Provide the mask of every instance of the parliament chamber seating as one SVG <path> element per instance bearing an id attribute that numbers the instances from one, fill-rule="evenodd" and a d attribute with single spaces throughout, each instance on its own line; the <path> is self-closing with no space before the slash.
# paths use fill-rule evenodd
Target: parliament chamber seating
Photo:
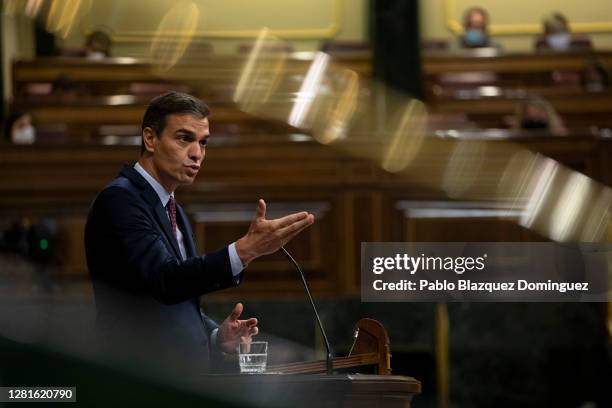
<path id="1" fill-rule="evenodd" d="M 96 134 L 96 127 L 82 127 L 88 121 L 106 125 L 138 124 L 143 107 L 152 95 L 170 89 L 194 93 L 208 102 L 213 107 L 217 126 L 228 122 L 229 129 L 238 127 L 234 133 L 250 132 L 240 123 L 251 121 L 255 128 L 269 130 L 266 123 L 240 114 L 234 107 L 232 95 L 245 60 L 245 56 L 216 56 L 212 55 L 197 63 L 184 63 L 165 73 L 157 72 L 154 66 L 128 58 L 113 58 L 103 61 L 88 61 L 72 58 L 41 58 L 34 61 L 18 61 L 14 63 L 13 77 L 14 107 L 18 109 L 32 109 L 36 125 L 54 124 L 76 125 L 88 141 Z M 451 119 L 463 114 L 479 128 L 507 127 L 504 118 L 515 113 L 516 103 L 531 95 L 536 95 L 548 100 L 561 116 L 568 128 L 612 128 L 612 117 L 609 107 L 612 101 L 612 91 L 606 88 L 600 92 L 588 91 L 577 81 L 558 81 L 558 77 L 578 77 L 594 59 L 605 66 L 612 66 L 611 52 L 512 54 L 479 55 L 477 51 L 454 52 L 426 51 L 423 58 L 423 77 L 425 101 L 431 113 L 440 118 L 448 114 Z M 371 78 L 370 55 L 366 48 L 355 49 L 355 44 L 329 43 L 334 61 L 354 71 L 363 78 Z M 62 76 L 69 78 L 88 91 L 76 98 L 57 95 L 52 92 L 53 81 Z M 288 75 L 303 76 L 312 60 L 300 53 L 290 54 L 285 67 Z M 280 131 L 286 133 L 288 128 L 280 126 Z M 89 115 L 95 109 L 99 115 Z"/>
<path id="2" fill-rule="evenodd" d="M 549 101 L 570 128 L 587 128 L 593 126 L 603 128 L 612 127 L 612 116 L 609 108 L 612 96 L 612 89 L 605 89 L 600 92 L 588 92 L 580 81 L 584 72 L 594 60 L 607 67 L 612 66 L 612 52 L 592 52 L 588 51 L 560 53 L 556 52 L 540 52 L 532 54 L 504 53 L 472 50 L 459 52 L 430 51 L 425 54 L 423 66 L 425 89 L 425 98 L 429 103 L 431 110 L 437 113 L 463 113 L 482 128 L 499 127 L 503 125 L 503 116 L 513 114 L 517 102 L 531 95 L 539 96 Z"/>
<path id="3" fill-rule="evenodd" d="M 546 239 L 500 216 L 502 209 L 490 209 L 492 197 L 480 197 L 475 202 L 451 200 L 441 191 L 408 178 L 384 172 L 378 163 L 318 144 L 300 131 L 280 121 L 269 120 L 241 112 L 232 101 L 232 93 L 244 62 L 244 56 L 209 56 L 198 63 L 181 64 L 166 73 L 159 73 L 153 65 L 127 58 L 92 61 L 70 58 L 47 58 L 13 63 L 14 108 L 31 111 L 41 142 L 31 146 L 1 146 L 0 155 L 2 172 L 0 208 L 5 217 L 52 217 L 59 220 L 63 242 L 60 275 L 67 279 L 86 279 L 82 234 L 86 213 L 95 195 L 118 171 L 122 163 L 137 160 L 141 117 L 152 94 L 174 87 L 197 94 L 209 103 L 213 113 L 211 119 L 213 136 L 202 173 L 194 185 L 181 190 L 177 196 L 195 223 L 195 230 L 201 250 L 210 250 L 229 242 L 246 230 L 257 198 L 265 196 L 274 215 L 307 208 L 317 216 L 318 223 L 290 245 L 313 279 L 314 292 L 329 295 L 359 294 L 359 242 L 419 240 L 424 241 L 451 240 L 517 241 Z M 426 100 L 431 116 L 428 138 L 444 151 L 451 149 L 456 141 L 474 139 L 516 144 L 550 157 L 608 186 L 612 186 L 611 145 L 608 131 L 598 129 L 612 126 L 611 92 L 590 93 L 577 88 L 559 88 L 545 81 L 554 70 L 579 72 L 593 56 L 607 64 L 612 63 L 612 53 L 530 54 L 506 54 L 483 56 L 467 53 L 425 51 L 423 65 Z M 530 91 L 549 99 L 570 127 L 568 136 L 556 137 L 540 132 L 490 131 L 478 128 L 496 127 Z M 300 292 L 299 282 L 281 258 L 270 257 L 254 264 L 250 287 L 225 296 L 268 296 L 282 289 L 287 293 Z M 51 83 L 61 74 L 79 82 L 89 93 L 77 99 L 29 93 L 33 84 Z M 358 53 L 340 52 L 333 60 L 355 71 L 363 78 L 371 78 L 370 57 L 360 49 Z M 410 172 L 428 178 L 440 177 L 422 163 L 439 163 L 444 157 L 431 149 Z M 304 74 L 312 60 L 298 53 L 289 55 L 286 66 L 288 73 Z M 355 141 L 363 150 L 376 149 L 376 140 Z M 445 216 L 465 208 L 489 208 L 485 212 L 464 211 L 460 217 Z M 421 216 L 429 205 L 437 216 Z"/>

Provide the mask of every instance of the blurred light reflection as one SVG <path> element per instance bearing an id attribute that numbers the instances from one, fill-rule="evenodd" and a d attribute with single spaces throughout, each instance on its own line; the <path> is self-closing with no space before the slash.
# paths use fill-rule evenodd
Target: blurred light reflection
<path id="1" fill-rule="evenodd" d="M 321 52 L 316 53 L 300 89 L 288 119 L 288 123 L 293 126 L 299 128 L 304 126 L 314 100 L 321 89 L 321 85 L 329 62 L 329 56 Z"/>
<path id="2" fill-rule="evenodd" d="M 325 94 L 321 93 L 321 98 L 319 112 L 314 120 L 313 130 L 314 136 L 321 144 L 329 144 L 346 137 L 346 133 L 355 111 L 357 107 L 359 92 L 359 77 L 354 71 L 346 69 L 335 69 L 329 79 L 329 89 Z"/>
<path id="3" fill-rule="evenodd" d="M 427 112 L 423 103 L 414 99 L 408 102 L 400 111 L 397 119 L 390 121 L 388 131 L 384 133 L 388 136 L 389 140 L 385 142 L 386 146 L 382 160 L 382 166 L 386 171 L 393 172 L 398 172 L 404 170 L 417 155 L 422 145 L 424 140 L 427 117 Z"/>
<path id="4" fill-rule="evenodd" d="M 92 4 L 92 0 L 52 0 L 52 2 L 47 15 L 46 24 L 46 28 L 49 32 L 53 32 L 62 38 L 67 38 L 68 36 L 86 14 L 90 11 Z"/>
<path id="5" fill-rule="evenodd" d="M 540 215 L 544 212 L 545 208 L 544 204 L 549 195 L 560 168 L 560 165 L 554 160 L 537 155 L 538 161 L 533 172 L 530 176 L 528 182 L 525 212 L 518 222 L 523 226 L 527 228 L 532 228 Z"/>
<path id="6" fill-rule="evenodd" d="M 443 192 L 450 198 L 471 201 L 483 200 L 496 203 L 521 225 L 551 239 L 562 241 L 574 239 L 597 240 L 607 231 L 612 192 L 579 173 L 561 166 L 557 161 L 531 152 L 519 145 L 505 141 L 509 133 L 499 131 L 473 132 L 445 131 L 443 139 L 427 136 L 428 112 L 423 103 L 370 80 L 358 77 L 357 73 L 338 64 L 327 53 L 315 52 L 308 67 L 293 63 L 290 70 L 285 64 L 290 54 L 265 51 L 269 49 L 279 49 L 278 40 L 262 30 L 244 66 L 234 93 L 234 100 L 243 111 L 270 119 L 281 120 L 310 134 L 320 143 L 330 145 L 351 155 L 379 163 L 382 169 L 431 190 Z M 483 86 L 482 93 L 492 97 L 498 89 Z"/>
<path id="7" fill-rule="evenodd" d="M 587 177 L 582 174 L 573 171 L 568 177 L 563 186 L 562 191 L 557 199 L 549 221 L 550 229 L 549 236 L 557 241 L 567 241 L 575 236 L 575 231 L 578 227 L 578 223 L 592 192 L 592 181 Z"/>
<path id="8" fill-rule="evenodd" d="M 443 190 L 451 197 L 456 198 L 465 196 L 469 189 L 473 187 L 483 174 L 481 174 L 486 152 L 486 147 L 485 142 L 479 141 L 466 141 L 460 140 L 456 142 L 455 147 L 449 157 L 442 184 Z"/>
<path id="9" fill-rule="evenodd" d="M 158 72 L 166 72 L 176 65 L 178 61 L 182 58 L 188 46 L 191 42 L 197 29 L 200 13 L 198 6 L 193 1 L 180 1 L 171 8 L 163 17 L 151 41 L 150 56 L 152 63 Z"/>
<path id="10" fill-rule="evenodd" d="M 274 45 L 279 43 L 280 41 L 269 34 L 269 30 L 265 28 L 261 30 L 239 76 L 233 96 L 233 100 L 241 110 L 252 114 L 256 113 L 263 114 L 263 106 L 270 101 L 272 94 L 282 92 L 277 89 L 282 77 L 288 53 L 286 50 L 273 52 L 269 50 L 275 49 Z M 286 120 L 285 117 L 278 117 L 278 119 Z"/>
<path id="11" fill-rule="evenodd" d="M 44 0 L 28 0 L 26 4 L 24 13 L 27 17 L 31 18 L 35 18 L 39 13 L 44 2 Z"/>
<path id="12" fill-rule="evenodd" d="M 580 242 L 596 242 L 601 241 L 604 237 L 606 224 L 608 226 L 610 219 L 610 213 L 612 202 L 612 190 L 602 185 L 598 194 L 591 202 L 592 204 L 583 210 L 587 213 L 587 218 L 582 229 L 580 236 Z"/>

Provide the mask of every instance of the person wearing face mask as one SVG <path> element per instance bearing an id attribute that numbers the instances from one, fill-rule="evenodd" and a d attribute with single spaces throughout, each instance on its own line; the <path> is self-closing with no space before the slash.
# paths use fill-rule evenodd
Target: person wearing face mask
<path id="1" fill-rule="evenodd" d="M 85 58 L 89 60 L 96 61 L 103 60 L 111 56 L 111 51 L 112 41 L 109 35 L 103 31 L 99 30 L 96 30 L 87 35 L 84 45 L 82 47 L 74 48 L 63 48 L 61 51 L 61 56 L 68 57 Z"/>
<path id="2" fill-rule="evenodd" d="M 464 33 L 460 40 L 460 46 L 463 48 L 476 48 L 489 47 L 491 45 L 487 28 L 489 19 L 487 11 L 480 7 L 472 7 L 464 12 Z"/>
<path id="3" fill-rule="evenodd" d="M 561 118 L 552 105 L 547 101 L 541 98 L 534 96 L 530 97 L 517 103 L 515 113 L 513 130 L 538 130 L 547 131 L 551 134 L 557 136 L 563 136 L 567 134 L 567 130 Z"/>
<path id="4" fill-rule="evenodd" d="M 4 132 L 5 138 L 14 144 L 33 144 L 36 139 L 36 132 L 32 122 L 31 115 L 26 112 L 13 112 L 7 119 L 5 123 Z"/>
<path id="5" fill-rule="evenodd" d="M 85 54 L 86 58 L 93 60 L 101 60 L 110 56 L 111 39 L 105 32 L 101 31 L 95 31 L 87 36 L 85 47 Z"/>
<path id="6" fill-rule="evenodd" d="M 543 18 L 542 23 L 543 24 L 544 36 L 537 38 L 535 46 L 536 50 L 541 51 L 565 51 L 588 50 L 592 49 L 591 41 L 586 37 L 575 36 L 571 33 L 568 20 L 564 15 L 558 12 L 554 12 Z"/>

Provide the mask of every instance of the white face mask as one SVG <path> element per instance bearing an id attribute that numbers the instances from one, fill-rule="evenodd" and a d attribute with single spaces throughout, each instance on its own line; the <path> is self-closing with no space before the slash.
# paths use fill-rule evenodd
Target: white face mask
<path id="1" fill-rule="evenodd" d="M 549 46 L 553 49 L 558 50 L 566 50 L 569 48 L 571 40 L 571 34 L 564 32 L 560 32 L 562 33 L 557 33 L 551 34 L 547 36 L 547 42 Z"/>
<path id="2" fill-rule="evenodd" d="M 14 130 L 12 137 L 12 142 L 15 144 L 32 144 L 35 142 L 36 134 L 35 128 L 31 125 L 28 125 L 21 128 Z"/>
<path id="3" fill-rule="evenodd" d="M 91 51 L 87 52 L 87 58 L 91 60 L 101 60 L 106 58 L 104 57 L 106 57 L 104 53 L 100 51 Z"/>

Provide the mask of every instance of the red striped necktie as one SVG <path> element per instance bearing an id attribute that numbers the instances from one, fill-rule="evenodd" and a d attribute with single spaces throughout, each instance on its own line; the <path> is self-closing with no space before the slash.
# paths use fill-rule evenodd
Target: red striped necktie
<path id="1" fill-rule="evenodd" d="M 175 200 L 173 196 L 170 196 L 169 200 L 166 206 L 171 224 L 174 237 L 177 239 L 177 231 L 176 210 L 176 204 Z"/>

